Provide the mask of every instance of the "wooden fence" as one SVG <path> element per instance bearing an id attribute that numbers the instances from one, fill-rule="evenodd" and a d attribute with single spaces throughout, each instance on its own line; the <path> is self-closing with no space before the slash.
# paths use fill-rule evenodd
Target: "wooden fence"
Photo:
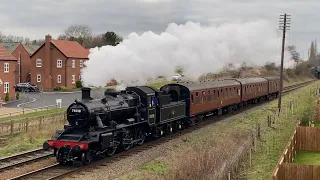
<path id="1" fill-rule="evenodd" d="M 297 126 L 297 149 L 300 151 L 320 151 L 320 128 L 312 127 Z"/>
<path id="2" fill-rule="evenodd" d="M 316 111 L 316 115 L 315 122 L 320 122 L 320 99 L 318 99 L 317 102 Z"/>
<path id="3" fill-rule="evenodd" d="M 280 159 L 275 168 L 273 173 L 271 177 L 272 180 L 309 180 L 320 179 L 320 166 L 295 164 L 294 160 L 296 156 L 296 151 L 320 151 L 320 128 L 314 127 L 306 127 L 300 126 L 300 121 L 296 127 L 295 131 L 291 137 L 284 151 L 280 157 Z"/>
<path id="4" fill-rule="evenodd" d="M 279 167 L 281 167 L 279 175 L 277 176 L 277 180 L 320 180 L 320 166 L 310 165 L 304 165 L 292 163 L 284 163 Z"/>
<path id="5" fill-rule="evenodd" d="M 3 136 L 10 135 L 22 132 L 27 132 L 31 129 L 32 129 L 36 128 L 41 129 L 43 125 L 49 124 L 62 123 L 66 121 L 66 113 L 64 112 L 57 112 L 59 113 L 54 113 L 36 117 L 28 118 L 24 118 L 19 120 L 15 120 L 7 121 L 0 122 L 0 136 Z"/>

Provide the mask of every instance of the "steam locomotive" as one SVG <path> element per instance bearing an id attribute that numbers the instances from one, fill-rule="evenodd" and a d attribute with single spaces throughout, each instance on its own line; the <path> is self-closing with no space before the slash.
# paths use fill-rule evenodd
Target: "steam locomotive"
<path id="1" fill-rule="evenodd" d="M 67 115 L 68 125 L 65 125 L 64 130 L 57 131 L 54 138 L 44 143 L 43 147 L 46 151 L 50 148 L 54 149 L 54 155 L 59 163 L 64 164 L 71 164 L 75 161 L 80 161 L 84 164 L 88 164 L 94 155 L 100 155 L 111 156 L 115 153 L 117 149 L 128 150 L 133 146 L 143 144 L 147 136 L 158 137 L 162 135 L 168 131 L 172 132 L 182 128 L 184 124 L 186 116 L 185 108 L 186 104 L 184 101 L 170 102 L 170 95 L 151 87 L 143 86 L 138 87 L 129 87 L 122 91 L 118 92 L 111 89 L 106 90 L 103 98 L 97 100 L 90 97 L 91 88 L 82 87 L 82 101 L 75 100 L 67 109 Z"/>
<path id="2" fill-rule="evenodd" d="M 86 87 L 82 88 L 82 101 L 75 100 L 67 109 L 67 116 L 68 124 L 64 126 L 64 130 L 58 130 L 54 138 L 45 142 L 43 145 L 44 150 L 52 149 L 57 161 L 62 164 L 72 164 L 79 161 L 83 164 L 88 164 L 95 155 L 111 156 L 118 150 L 127 150 L 134 146 L 143 144 L 147 137 L 156 138 L 166 135 L 197 124 L 206 116 L 226 114 L 240 109 L 250 103 L 258 103 L 262 101 L 278 97 L 280 80 L 278 76 L 276 77 L 233 79 L 228 79 L 216 81 L 196 82 L 174 83 L 165 85 L 159 89 L 146 86 L 128 87 L 124 90 L 118 91 L 111 89 L 107 89 L 104 94 L 103 98 L 97 99 L 91 98 L 91 89 Z"/>

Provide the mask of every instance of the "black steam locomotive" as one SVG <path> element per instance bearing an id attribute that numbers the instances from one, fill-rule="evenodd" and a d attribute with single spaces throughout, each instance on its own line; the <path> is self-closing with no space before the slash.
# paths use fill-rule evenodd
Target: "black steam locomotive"
<path id="1" fill-rule="evenodd" d="M 82 100 L 73 102 L 67 109 L 67 115 L 68 125 L 65 125 L 64 130 L 57 131 L 54 138 L 44 143 L 43 148 L 47 150 L 51 148 L 54 150 L 54 154 L 58 162 L 62 164 L 71 164 L 77 161 L 87 164 L 91 161 L 93 156 L 97 155 L 112 156 L 118 149 L 127 150 L 134 146 L 143 144 L 147 136 L 155 138 L 178 130 L 188 126 L 187 122 L 186 101 L 171 101 L 170 94 L 148 86 L 140 86 L 138 87 L 128 87 L 122 91 L 117 91 L 110 89 L 106 90 L 103 98 L 99 99 L 94 99 L 90 97 L 91 88 L 82 88 Z"/>

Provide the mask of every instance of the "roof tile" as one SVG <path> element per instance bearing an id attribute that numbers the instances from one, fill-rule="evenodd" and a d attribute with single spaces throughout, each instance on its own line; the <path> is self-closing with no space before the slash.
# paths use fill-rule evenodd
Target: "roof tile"
<path id="1" fill-rule="evenodd" d="M 34 53 L 40 46 L 36 45 L 31 45 L 23 44 L 23 46 L 30 55 Z"/>
<path id="2" fill-rule="evenodd" d="M 88 58 L 89 52 L 88 50 L 81 46 L 78 42 L 74 41 L 60 40 L 51 40 L 51 41 L 66 57 L 71 58 L 69 57 L 78 58 Z"/>
<path id="3" fill-rule="evenodd" d="M 6 48 L 1 45 L 0 46 L 0 60 L 15 60 L 15 61 L 17 60 Z"/>
<path id="4" fill-rule="evenodd" d="M 0 43 L 0 45 L 2 45 L 4 47 L 11 53 L 17 48 L 20 43 L 17 42 L 15 43 L 3 42 L 5 43 Z"/>

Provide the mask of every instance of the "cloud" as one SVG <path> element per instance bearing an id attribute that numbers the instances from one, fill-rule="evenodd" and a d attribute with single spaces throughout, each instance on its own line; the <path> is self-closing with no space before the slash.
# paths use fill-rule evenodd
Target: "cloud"
<path id="1" fill-rule="evenodd" d="M 266 19 L 277 24 L 279 15 L 286 12 L 292 15 L 291 29 L 288 33 L 288 43 L 292 44 L 296 44 L 299 51 L 304 51 L 306 56 L 308 47 L 311 41 L 320 34 L 318 10 L 320 7 L 320 1 L 314 0 L 307 0 L 303 1 L 293 0 L 275 0 L 263 1 L 241 0 L 135 0 L 97 0 L 93 1 L 83 0 L 66 0 L 62 1 L 42 0 L 30 0 L 26 1 L 16 0 L 2 2 L 0 8 L 0 18 L 1 26 L 0 31 L 34 38 L 42 38 L 49 33 L 56 37 L 66 28 L 71 24 L 86 24 L 92 27 L 94 33 L 106 32 L 111 30 L 126 36 L 132 32 L 140 34 L 149 30 L 159 34 L 167 24 L 172 23 L 182 24 L 188 21 L 197 22 L 206 25 L 213 24 L 217 25 L 228 22 L 234 22 L 234 20 L 245 21 L 260 19 Z"/>

